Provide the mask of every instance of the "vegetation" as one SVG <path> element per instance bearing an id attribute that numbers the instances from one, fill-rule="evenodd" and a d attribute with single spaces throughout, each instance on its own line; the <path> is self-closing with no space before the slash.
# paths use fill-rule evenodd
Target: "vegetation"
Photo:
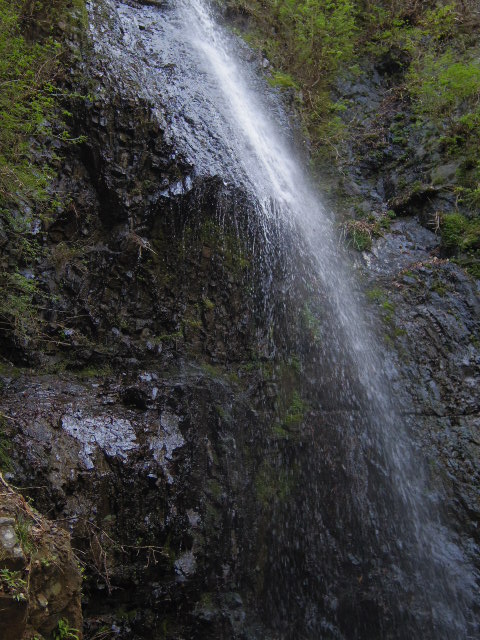
<path id="1" fill-rule="evenodd" d="M 31 531 L 32 525 L 32 521 L 27 519 L 23 516 L 19 516 L 16 523 L 15 530 L 17 536 L 20 544 L 23 550 L 26 555 L 31 556 L 35 550 L 35 546 Z"/>
<path id="2" fill-rule="evenodd" d="M 3 592 L 6 593 L 18 601 L 26 601 L 27 582 L 22 576 L 22 572 L 18 571 L 13 571 L 6 569 L 0 569 L 0 587 Z"/>
<path id="3" fill-rule="evenodd" d="M 6 419 L 4 415 L 0 412 L 0 473 L 8 471 L 11 469 L 11 461 L 10 454 L 11 444 L 11 440 L 5 432 L 6 430 Z"/>
<path id="4" fill-rule="evenodd" d="M 353 0 L 303 0 L 267 0 L 263 2 L 259 0 L 232 0 L 228 5 L 252 16 L 256 27 L 246 35 L 251 44 L 263 50 L 275 67 L 271 79 L 271 85 L 286 88 L 295 88 L 302 91 L 297 97 L 307 127 L 315 144 L 328 141 L 328 136 L 335 136 L 336 130 L 343 128 L 337 113 L 344 109 L 344 105 L 332 101 L 329 95 L 327 78 L 332 78 L 338 71 L 351 63 L 355 45 L 355 36 L 358 30 L 355 21 L 355 6 Z"/>
<path id="5" fill-rule="evenodd" d="M 52 144 L 71 141 L 66 122 L 71 115 L 62 105 L 66 94 L 59 88 L 64 52 L 54 36 L 58 24 L 67 10 L 82 8 L 81 0 L 45 2 L 41 0 L 0 0 L 0 119 L 2 123 L 0 130 L 0 241 L 8 246 L 9 254 L 15 264 L 14 268 L 3 259 L 0 263 L 0 329 L 22 342 L 39 331 L 42 296 L 33 278 L 22 273 L 21 268 L 36 264 L 43 251 L 35 237 L 39 227 L 60 204 L 50 189 L 58 159 Z"/>
<path id="6" fill-rule="evenodd" d="M 284 423 L 287 428 L 297 426 L 303 422 L 306 408 L 306 404 L 302 399 L 297 391 L 294 391 L 292 397 L 291 402 L 288 408 Z"/>
<path id="7" fill-rule="evenodd" d="M 351 220 L 344 224 L 345 231 L 348 241 L 350 241 L 354 249 L 361 252 L 370 250 L 372 246 L 372 235 L 374 235 L 372 231 L 371 225 L 363 221 L 357 220 Z"/>
<path id="8" fill-rule="evenodd" d="M 371 250 L 373 238 L 382 236 L 385 231 L 389 229 L 392 221 L 395 217 L 395 212 L 390 210 L 382 215 L 378 215 L 370 214 L 366 215 L 362 210 L 357 213 L 361 219 L 356 219 L 348 220 L 342 225 L 342 229 L 347 241 L 347 244 L 351 245 L 354 249 L 361 252 Z"/>
<path id="9" fill-rule="evenodd" d="M 375 287 L 366 292 L 366 296 L 368 301 L 378 306 L 380 310 L 383 321 L 387 324 L 392 324 L 394 320 L 394 316 L 395 308 L 392 302 L 388 298 L 386 291 L 377 287 Z"/>
<path id="10" fill-rule="evenodd" d="M 53 633 L 54 640 L 79 640 L 78 630 L 71 627 L 66 619 L 63 618 L 59 620 L 57 628 Z"/>
<path id="11" fill-rule="evenodd" d="M 298 436 L 300 428 L 304 422 L 307 409 L 308 408 L 306 403 L 301 397 L 297 390 L 292 392 L 289 404 L 285 411 L 280 423 L 273 426 L 272 430 L 276 439 L 285 440 Z"/>
<path id="12" fill-rule="evenodd" d="M 295 469 L 289 471 L 284 468 L 278 468 L 265 459 L 260 466 L 255 478 L 255 490 L 257 499 L 264 509 L 270 509 L 277 503 L 285 502 L 291 495 L 295 487 Z"/>
<path id="13" fill-rule="evenodd" d="M 371 161 L 382 167 L 386 140 L 403 153 L 404 162 L 408 162 L 411 142 L 419 132 L 424 132 L 426 152 L 441 158 L 437 163 L 448 162 L 459 165 L 449 189 L 456 195 L 456 218 L 441 215 L 442 245 L 474 274 L 480 270 L 478 248 L 480 237 L 477 221 L 480 215 L 480 164 L 477 151 L 480 145 L 480 50 L 477 33 L 479 23 L 478 4 L 472 0 L 431 0 L 424 2 L 381 0 L 375 3 L 370 0 L 228 0 L 229 7 L 249 17 L 247 39 L 263 51 L 272 64 L 270 84 L 294 91 L 311 146 L 314 162 L 334 159 L 339 165 L 348 164 L 348 143 L 360 137 L 369 147 Z M 391 78 L 393 91 L 388 99 L 396 101 L 398 111 L 387 123 L 365 132 L 348 112 L 348 100 L 341 97 L 341 79 L 347 77 L 354 82 L 363 72 L 357 62 L 375 67 Z M 347 224 L 345 237 L 356 250 L 368 250 L 379 228 L 356 220 Z M 405 204 L 412 197 L 422 198 L 422 193 L 404 195 Z M 433 186 L 423 184 L 426 197 Z M 442 176 L 436 179 L 442 187 Z"/>

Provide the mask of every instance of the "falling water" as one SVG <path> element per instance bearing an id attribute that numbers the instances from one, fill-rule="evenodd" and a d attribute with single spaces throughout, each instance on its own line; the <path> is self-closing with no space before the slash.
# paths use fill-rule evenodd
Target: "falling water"
<path id="1" fill-rule="evenodd" d="M 267 224 L 277 211 L 291 224 L 299 228 L 316 263 L 318 274 L 326 291 L 336 320 L 336 339 L 331 341 L 345 350 L 349 365 L 353 367 L 366 397 L 367 403 L 370 455 L 379 456 L 389 483 L 389 491 L 399 493 L 391 504 L 395 505 L 396 517 L 409 518 L 417 548 L 411 552 L 426 574 L 419 576 L 418 588 L 429 588 L 436 637 L 456 638 L 468 635 L 464 614 L 463 589 L 469 580 L 463 569 L 461 554 L 433 519 L 423 494 L 425 490 L 424 480 L 419 473 L 392 401 L 379 354 L 364 320 L 350 283 L 350 276 L 345 267 L 345 257 L 339 247 L 332 219 L 309 184 L 298 159 L 258 96 L 249 87 L 241 69 L 231 54 L 231 40 L 215 23 L 207 6 L 200 0 L 188 0 L 179 6 L 185 20 L 194 16 L 190 38 L 202 57 L 206 67 L 215 77 L 224 97 L 224 115 L 231 124 L 237 140 L 236 153 Z"/>
<path id="2" fill-rule="evenodd" d="M 338 379 L 332 381 L 338 403 L 357 404 L 362 413 L 357 448 L 353 453 L 353 468 L 359 460 L 371 470 L 372 477 L 360 491 L 377 494 L 362 501 L 372 544 L 380 546 L 395 536 L 390 570 L 411 574 L 407 579 L 412 599 L 430 620 L 430 638 L 455 639 L 468 637 L 469 594 L 473 589 L 471 573 L 451 535 L 441 524 L 426 496 L 426 484 L 399 418 L 384 369 L 380 350 L 363 316 L 345 256 L 339 244 L 333 218 L 323 206 L 288 136 L 287 118 L 271 99 L 261 78 L 240 59 L 246 55 L 246 48 L 215 21 L 210 8 L 200 0 L 180 0 L 166 7 L 133 7 L 117 2 L 117 10 L 122 17 L 124 49 L 114 53 L 126 70 L 140 78 L 145 97 L 155 104 L 159 95 L 173 103 L 178 116 L 166 124 L 197 174 L 219 175 L 226 181 L 242 185 L 254 201 L 267 238 L 271 227 L 281 221 L 283 227 L 300 237 L 299 252 L 315 265 L 314 279 L 328 299 L 330 358 L 337 364 Z M 143 50 L 146 64 L 133 70 L 128 51 Z M 411 631 L 399 629 L 394 638 L 412 638 Z M 341 378 L 346 370 L 354 385 L 344 385 Z M 321 631 L 313 625 L 309 638 L 319 638 Z M 282 576 L 281 588 L 288 589 L 288 576 Z M 183 183 L 178 189 L 189 189 Z"/>

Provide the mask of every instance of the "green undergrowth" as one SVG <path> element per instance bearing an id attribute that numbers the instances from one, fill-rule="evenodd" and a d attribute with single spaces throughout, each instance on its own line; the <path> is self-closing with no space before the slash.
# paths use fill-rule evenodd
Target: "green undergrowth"
<path id="1" fill-rule="evenodd" d="M 13 571 L 5 568 L 0 570 L 0 593 L 11 597 L 18 602 L 25 602 L 27 599 L 27 592 L 28 586 L 22 571 Z"/>
<path id="2" fill-rule="evenodd" d="M 390 210 L 379 216 L 372 214 L 366 214 L 362 211 L 358 212 L 359 219 L 350 219 L 343 223 L 342 228 L 343 233 L 346 239 L 347 245 L 360 252 L 369 251 L 372 247 L 373 239 L 381 236 L 390 229 L 391 222 L 395 217 L 394 211 Z"/>
<path id="3" fill-rule="evenodd" d="M 468 218 L 460 213 L 457 212 L 443 215 L 440 225 L 440 232 L 442 245 L 448 253 L 452 254 L 458 264 L 461 266 L 475 278 L 480 278 L 480 217 L 476 216 Z"/>
<path id="4" fill-rule="evenodd" d="M 343 128 L 339 113 L 345 109 L 344 105 L 332 99 L 329 93 L 329 82 L 340 70 L 353 64 L 355 40 L 358 29 L 355 19 L 356 9 L 353 0 L 305 0 L 300 2 L 295 0 L 228 0 L 227 5 L 233 10 L 250 17 L 250 27 L 244 36 L 251 45 L 263 51 L 274 66 L 269 82 L 274 86 L 296 90 L 297 107 L 302 114 L 304 124 L 317 151 L 324 145 L 334 145 Z"/>
<path id="5" fill-rule="evenodd" d="M 377 61 L 387 55 L 391 56 L 399 70 L 406 73 L 402 90 L 407 92 L 417 114 L 424 112 L 446 118 L 463 127 L 474 129 L 478 127 L 478 100 L 480 84 L 480 63 L 478 59 L 476 31 L 478 20 L 475 3 L 461 0 L 411 3 L 359 0 L 227 0 L 227 6 L 234 11 L 249 18 L 245 38 L 264 53 L 273 65 L 270 81 L 271 85 L 298 89 L 298 101 L 314 146 L 329 145 L 324 135 L 344 126 L 340 115 L 348 106 L 334 99 L 331 90 L 340 77 L 361 72 L 357 64 L 361 56 Z"/>
<path id="6" fill-rule="evenodd" d="M 375 60 L 381 55 L 393 55 L 397 63 L 402 67 L 397 89 L 401 101 L 410 112 L 412 126 L 404 118 L 392 124 L 393 142 L 398 145 L 408 147 L 409 139 L 415 136 L 415 131 L 430 131 L 430 135 L 423 136 L 426 148 L 439 165 L 451 163 L 457 170 L 447 183 L 440 173 L 434 176 L 434 186 L 447 189 L 456 196 L 453 210 L 437 211 L 434 224 L 439 232 L 444 251 L 476 278 L 480 275 L 480 161 L 478 157 L 480 142 L 480 48 L 476 34 L 479 22 L 475 3 L 466 1 L 436 2 L 418 4 L 412 10 L 400 5 L 394 13 L 378 6 L 374 10 L 378 17 L 378 26 L 365 43 L 365 48 Z"/>
<path id="7" fill-rule="evenodd" d="M 60 204 L 51 187 L 60 159 L 57 149 L 66 143 L 81 141 L 72 139 L 68 129 L 71 115 L 65 105 L 75 96 L 62 90 L 62 76 L 66 60 L 66 52 L 58 37 L 60 26 L 65 27 L 75 12 L 75 22 L 84 20 L 84 0 L 58 0 L 51 2 L 36 0 L 0 0 L 0 240 L 4 245 L 0 268 L 0 330 L 15 341 L 23 344 L 40 333 L 41 313 L 44 301 L 33 276 L 22 274 L 22 269 L 36 264 L 46 252 L 37 239 L 39 229 L 53 214 Z"/>
<path id="8" fill-rule="evenodd" d="M 478 4 L 473 0 L 431 0 L 427 2 L 402 2 L 358 0 L 227 0 L 227 6 L 242 17 L 241 25 L 248 42 L 262 51 L 271 63 L 269 84 L 294 92 L 312 153 L 313 165 L 325 171 L 336 164 L 341 168 L 349 164 L 349 146 L 359 139 L 369 143 L 371 159 L 377 154 L 379 171 L 384 171 L 386 138 L 403 153 L 404 165 L 412 160 L 411 141 L 423 133 L 426 150 L 440 164 L 457 163 L 458 169 L 451 184 L 445 185 L 456 195 L 456 209 L 464 215 L 461 232 L 450 233 L 451 221 L 446 218 L 442 231 L 443 245 L 475 273 L 478 256 L 474 247 L 478 241 L 477 220 L 480 215 L 480 160 L 477 153 L 480 143 L 480 57 Z M 383 68 L 385 82 L 390 83 L 389 102 L 395 101 L 398 120 L 393 113 L 387 125 L 374 125 L 366 132 L 351 111 L 352 101 L 342 97 L 341 81 L 347 79 L 354 83 L 373 68 Z M 362 223 L 349 226 L 346 237 L 353 247 L 361 251 L 368 250 L 377 230 Z M 441 174 L 437 185 L 443 185 Z"/>

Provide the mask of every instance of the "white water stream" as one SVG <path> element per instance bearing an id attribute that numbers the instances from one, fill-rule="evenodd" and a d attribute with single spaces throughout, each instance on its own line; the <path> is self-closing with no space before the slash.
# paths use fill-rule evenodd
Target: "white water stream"
<path id="1" fill-rule="evenodd" d="M 417 589 L 430 591 L 428 598 L 438 638 L 455 640 L 467 637 L 468 595 L 472 587 L 470 570 L 447 530 L 439 524 L 427 498 L 423 476 L 414 457 L 392 399 L 382 362 L 381 348 L 370 334 L 352 285 L 346 257 L 340 246 L 332 217 L 322 205 L 287 136 L 283 134 L 277 115 L 262 93 L 262 84 L 232 52 L 240 50 L 233 37 L 216 23 L 208 6 L 200 0 L 181 0 L 168 7 L 166 18 L 158 8 L 142 7 L 141 20 L 152 29 L 139 35 L 139 23 L 132 19 L 132 7 L 119 3 L 116 8 L 123 19 L 123 36 L 126 49 L 115 51 L 116 59 L 125 67 L 130 64 L 128 49 L 145 52 L 145 67 L 134 69 L 147 99 L 155 101 L 160 93 L 178 104 L 179 119 L 169 124 L 177 140 L 183 140 L 185 153 L 197 171 L 220 175 L 227 181 L 242 183 L 256 201 L 267 238 L 270 226 L 279 216 L 290 226 L 300 232 L 316 265 L 317 273 L 335 314 L 336 343 L 342 346 L 368 401 L 368 431 L 364 435 L 364 445 L 384 469 L 385 480 L 401 511 L 390 514 L 392 520 L 407 518 L 416 543 L 403 551 L 417 567 Z M 170 59 L 175 61 L 176 84 L 170 87 L 166 79 Z M 222 140 L 221 150 L 216 150 L 215 140 Z M 179 83 L 184 87 L 183 97 L 178 94 Z"/>
<path id="2" fill-rule="evenodd" d="M 188 36 L 199 52 L 205 69 L 215 77 L 223 98 L 222 108 L 223 116 L 235 133 L 237 159 L 250 182 L 266 222 L 280 212 L 291 224 L 300 230 L 317 265 L 319 275 L 335 313 L 339 342 L 347 352 L 370 405 L 370 433 L 365 434 L 371 446 L 373 459 L 379 455 L 387 475 L 391 493 L 397 493 L 404 508 L 401 513 L 391 513 L 392 518 L 409 518 L 417 543 L 416 548 L 405 549 L 404 553 L 411 554 L 418 567 L 418 588 L 429 588 L 432 614 L 439 638 L 458 638 L 467 636 L 466 612 L 468 593 L 473 584 L 468 567 L 459 548 L 451 541 L 448 531 L 440 525 L 428 502 L 423 474 L 408 442 L 394 404 L 382 364 L 381 350 L 370 334 L 350 283 L 351 275 L 345 266 L 346 257 L 340 247 L 332 218 L 322 205 L 318 195 L 311 187 L 300 162 L 278 125 L 272 118 L 259 94 L 251 89 L 241 67 L 232 57 L 232 37 L 217 25 L 207 5 L 201 0 L 180 0 L 179 11 L 185 21 L 191 25 Z"/>

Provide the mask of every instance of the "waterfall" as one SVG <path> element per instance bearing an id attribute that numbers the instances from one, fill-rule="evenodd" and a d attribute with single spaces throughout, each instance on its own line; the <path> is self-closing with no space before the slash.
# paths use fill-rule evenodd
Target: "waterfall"
<path id="1" fill-rule="evenodd" d="M 389 507 L 393 512 L 383 511 L 383 518 L 408 519 L 407 530 L 411 528 L 415 547 L 403 551 L 412 555 L 413 564 L 418 563 L 417 589 L 427 589 L 437 638 L 456 638 L 468 635 L 462 591 L 470 579 L 464 569 L 460 551 L 449 538 L 449 534 L 437 524 L 424 495 L 425 481 L 414 457 L 391 396 L 381 358 L 381 353 L 367 327 L 351 284 L 351 276 L 346 266 L 347 260 L 339 245 L 332 218 L 309 183 L 298 158 L 256 91 L 251 89 L 241 68 L 232 55 L 232 40 L 215 22 L 207 5 L 201 0 L 188 0 L 179 4 L 186 23 L 190 17 L 192 25 L 190 36 L 193 45 L 198 50 L 204 69 L 216 79 L 223 96 L 223 115 L 235 133 L 235 152 L 267 226 L 272 216 L 272 209 L 279 211 L 285 220 L 299 230 L 316 265 L 318 275 L 327 294 L 336 320 L 329 327 L 338 333 L 330 338 L 344 351 L 343 358 L 354 369 L 366 398 L 364 408 L 369 414 L 365 427 L 368 444 L 363 454 L 375 458 L 382 464 L 389 493 L 396 494 Z"/>
<path id="2" fill-rule="evenodd" d="M 399 415 L 382 358 L 382 350 L 362 311 L 362 304 L 336 230 L 334 216 L 323 206 L 288 133 L 288 119 L 251 64 L 246 64 L 247 48 L 217 22 L 210 7 L 201 0 L 182 0 L 162 7 L 115 4 L 122 21 L 124 49 L 110 50 L 106 41 L 103 54 L 137 78 L 145 97 L 154 104 L 169 99 L 178 113 L 166 125 L 192 167 L 192 175 L 218 175 L 226 182 L 238 184 L 251 196 L 267 239 L 276 224 L 299 240 L 298 259 L 313 264 L 312 289 L 327 297 L 328 344 L 321 347 L 337 376 L 331 383 L 332 405 L 356 407 L 343 426 L 339 422 L 337 438 L 352 438 L 348 448 L 352 457 L 344 461 L 345 472 L 357 493 L 352 499 L 352 510 L 358 509 L 356 517 L 364 530 L 338 533 L 346 539 L 358 537 L 351 548 L 365 544 L 385 560 L 378 574 L 379 585 L 388 578 L 399 588 L 386 596 L 386 610 L 397 596 L 408 600 L 423 629 L 416 637 L 450 639 L 469 637 L 469 595 L 473 590 L 472 573 L 453 537 L 436 512 L 435 500 L 428 497 L 427 482 Z M 272 596 L 278 614 L 281 603 L 295 600 L 280 591 L 289 589 L 289 571 L 302 569 L 282 562 L 270 569 Z M 334 637 L 324 616 L 311 614 L 312 621 L 303 625 L 308 638 Z M 329 601 L 333 619 L 338 598 L 324 583 L 324 592 L 298 595 L 313 610 L 318 610 L 316 600 Z M 319 461 L 311 462 L 311 486 L 304 486 L 306 510 L 322 512 L 315 494 Z M 360 630 L 352 624 L 350 634 L 341 637 L 368 638 L 368 624 Z M 412 623 L 385 637 L 412 638 Z M 322 526 L 323 516 L 308 514 L 309 522 Z M 351 602 L 352 615 L 360 615 L 361 602 Z M 314 540 L 318 531 L 311 527 L 305 539 Z M 362 481 L 354 480 L 357 466 L 362 466 Z M 336 571 L 340 571 L 341 560 L 330 560 Z M 285 536 L 273 522 L 276 537 Z M 138 62 L 139 51 L 145 64 Z M 294 631 L 285 637 L 296 638 Z M 184 183 L 177 189 L 189 189 Z M 289 611 L 280 611 L 288 619 Z"/>

